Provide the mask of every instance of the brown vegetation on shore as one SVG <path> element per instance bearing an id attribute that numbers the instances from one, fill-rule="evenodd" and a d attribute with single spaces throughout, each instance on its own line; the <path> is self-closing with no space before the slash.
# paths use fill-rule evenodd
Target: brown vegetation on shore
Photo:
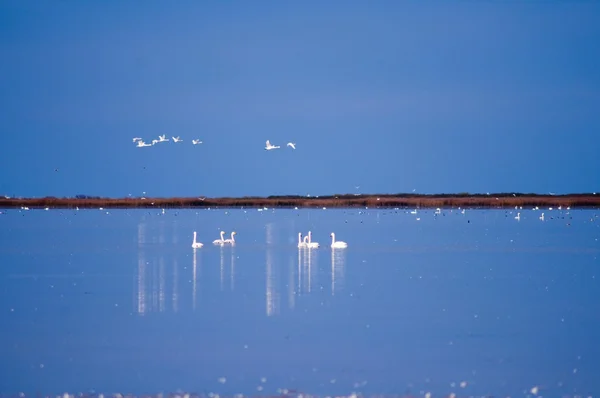
<path id="1" fill-rule="evenodd" d="M 546 195 L 512 193 L 492 194 L 466 194 L 440 194 L 424 195 L 410 194 L 358 195 L 350 194 L 314 197 L 292 196 L 200 198 L 179 197 L 171 198 L 112 198 L 90 197 L 62 198 L 51 197 L 37 198 L 0 198 L 0 208 L 18 208 L 22 207 L 35 208 L 151 208 L 257 208 L 263 207 L 274 208 L 323 208 L 347 208 L 360 207 L 383 208 L 459 208 L 513 208 L 517 206 L 563 207 L 594 208 L 600 207 L 600 195 L 592 194 Z"/>

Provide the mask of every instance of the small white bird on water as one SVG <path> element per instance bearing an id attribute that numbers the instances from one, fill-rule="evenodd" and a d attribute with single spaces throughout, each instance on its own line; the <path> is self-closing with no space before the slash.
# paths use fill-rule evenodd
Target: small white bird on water
<path id="1" fill-rule="evenodd" d="M 267 139 L 266 144 L 265 150 L 269 150 L 278 149 L 281 147 L 279 146 L 275 146 L 270 143 L 270 140 L 268 140 Z"/>
<path id="2" fill-rule="evenodd" d="M 197 249 L 195 248 L 200 248 L 204 245 L 200 242 L 197 242 L 196 238 L 197 234 L 195 230 L 193 233 L 193 237 L 192 248 Z M 164 212 L 164 209 L 163 210 Z"/>
<path id="3" fill-rule="evenodd" d="M 203 142 L 198 139 L 193 139 L 192 141 L 193 145 L 194 145 L 203 144 L 201 143 Z"/>
<path id="4" fill-rule="evenodd" d="M 297 144 L 290 142 L 288 142 L 287 145 L 288 146 L 295 150 L 296 149 L 295 145 Z"/>
<path id="5" fill-rule="evenodd" d="M 331 248 L 345 248 L 348 246 L 346 242 L 340 241 L 336 241 L 335 238 L 335 233 L 332 232 L 330 235 L 332 239 Z"/>

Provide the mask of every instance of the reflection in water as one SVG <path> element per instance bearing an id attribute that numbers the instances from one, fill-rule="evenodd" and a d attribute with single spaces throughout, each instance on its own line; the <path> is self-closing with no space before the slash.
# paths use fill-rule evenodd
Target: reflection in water
<path id="1" fill-rule="evenodd" d="M 174 260 L 173 265 L 173 282 L 172 301 L 173 311 L 178 313 L 178 265 L 177 260 Z"/>
<path id="2" fill-rule="evenodd" d="M 164 257 L 161 256 L 159 260 L 159 310 L 160 312 L 164 312 L 165 308 L 165 270 Z"/>
<path id="3" fill-rule="evenodd" d="M 201 273 L 201 269 L 198 268 L 197 263 L 197 250 L 195 247 L 193 250 L 193 280 L 192 285 L 193 283 L 192 300 L 192 308 L 195 312 L 196 307 L 197 287 L 197 282 L 198 274 Z"/>
<path id="4" fill-rule="evenodd" d="M 235 268 L 235 245 L 231 245 L 231 255 L 230 274 L 230 288 L 232 292 L 234 289 Z"/>
<path id="5" fill-rule="evenodd" d="M 152 305 L 151 309 L 159 308 L 158 307 L 158 298 L 157 294 L 158 290 L 157 284 L 158 278 L 158 274 L 157 269 L 154 262 L 153 262 L 151 267 L 152 273 L 152 280 L 151 278 L 152 285 L 151 289 L 152 301 Z"/>
<path id="6" fill-rule="evenodd" d="M 157 243 L 158 242 L 162 243 L 166 241 L 164 229 L 164 225 L 160 224 L 158 232 L 159 234 L 148 240 L 147 231 L 147 225 L 143 220 L 138 224 L 137 239 L 138 246 L 137 261 L 137 307 L 137 313 L 143 315 L 150 311 L 154 311 L 165 312 L 168 307 L 167 301 L 171 301 L 172 310 L 176 313 L 179 309 L 179 268 L 176 259 L 173 263 L 172 279 L 172 284 L 167 285 L 167 278 L 166 261 L 165 257 L 161 255 L 157 261 L 147 261 L 146 246 L 149 242 Z M 172 292 L 168 295 L 169 286 L 172 286 Z"/>
<path id="7" fill-rule="evenodd" d="M 189 306 L 180 307 L 180 277 L 189 282 L 187 267 L 180 269 L 177 258 L 170 258 L 167 251 L 161 250 L 158 254 L 152 255 L 152 247 L 149 243 L 166 242 L 167 247 L 173 238 L 165 235 L 163 226 L 158 226 L 156 232 L 161 235 L 148 238 L 149 228 L 143 221 L 138 224 L 137 239 L 138 246 L 137 261 L 137 275 L 135 275 L 133 304 L 140 315 L 152 312 L 180 311 Z M 319 276 L 318 267 L 319 252 L 325 249 L 298 248 L 296 264 L 293 252 L 289 252 L 289 266 L 281 268 L 277 263 L 276 247 L 277 239 L 275 223 L 270 223 L 265 226 L 266 237 L 265 304 L 267 316 L 279 315 L 281 311 L 281 289 L 287 288 L 287 307 L 292 310 L 296 308 L 299 295 L 311 294 Z M 220 276 L 220 291 L 235 291 L 236 264 L 239 248 L 235 246 L 219 246 Z M 343 289 L 346 250 L 331 250 L 331 294 L 333 295 Z M 202 270 L 201 255 L 197 249 L 193 249 L 191 307 L 194 312 L 198 304 Z M 225 279 L 229 271 L 229 289 L 225 289 Z M 231 261 L 227 265 L 226 256 Z M 171 263 L 173 269 L 167 269 Z M 288 273 L 280 276 L 280 272 Z M 188 303 L 188 297 L 183 300 Z M 180 275 L 180 271 L 186 274 Z"/>
<path id="8" fill-rule="evenodd" d="M 224 281 L 224 247 L 221 243 L 220 248 L 220 290 L 223 291 Z"/>
<path id="9" fill-rule="evenodd" d="M 331 248 L 331 292 L 332 296 L 335 295 L 336 288 L 340 291 L 343 287 L 344 276 L 346 249 L 335 249 Z"/>
<path id="10" fill-rule="evenodd" d="M 314 249 L 302 248 L 298 248 L 298 291 L 301 293 L 310 293 L 312 284 L 313 275 L 312 270 L 314 265 L 313 262 L 313 257 L 317 257 L 313 252 Z"/>
<path id="11" fill-rule="evenodd" d="M 294 275 L 295 265 L 293 259 L 294 258 L 290 256 L 289 276 L 288 283 L 288 304 L 290 309 L 294 309 L 295 307 L 295 296 L 296 292 L 294 286 L 295 286 L 294 279 Z"/>
<path id="12" fill-rule="evenodd" d="M 266 255 L 266 312 L 268 317 L 279 313 L 279 294 L 277 290 L 277 275 L 276 268 L 273 264 L 273 254 L 272 250 L 273 238 L 273 223 L 266 224 L 266 240 L 267 244 Z"/>
<path id="13" fill-rule="evenodd" d="M 137 288 L 138 292 L 137 297 L 137 313 L 144 314 L 146 310 L 145 303 L 146 298 L 145 293 L 145 284 L 146 266 L 145 259 L 143 253 L 142 246 L 145 241 L 145 235 L 146 223 L 139 223 L 138 226 L 138 283 Z"/>

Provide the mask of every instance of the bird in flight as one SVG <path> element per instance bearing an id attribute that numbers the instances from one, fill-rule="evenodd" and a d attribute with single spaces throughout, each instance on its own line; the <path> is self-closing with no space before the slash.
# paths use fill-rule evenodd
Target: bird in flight
<path id="1" fill-rule="evenodd" d="M 275 146 L 270 143 L 270 140 L 268 140 L 267 139 L 266 144 L 265 150 L 269 150 L 278 149 L 281 147 L 279 146 Z"/>
<path id="2" fill-rule="evenodd" d="M 137 147 L 147 147 L 152 146 L 152 144 L 148 144 L 143 141 L 144 140 L 140 140 L 138 141 L 137 142 Z"/>
<path id="3" fill-rule="evenodd" d="M 177 142 L 181 142 L 183 141 L 179 136 L 177 137 L 172 137 L 174 142 L 177 143 Z"/>
<path id="4" fill-rule="evenodd" d="M 288 146 L 295 150 L 296 148 L 295 144 L 296 145 L 297 144 L 290 142 L 288 142 L 287 145 Z"/>
<path id="5" fill-rule="evenodd" d="M 202 144 L 202 143 L 203 142 L 198 139 L 193 139 L 192 141 L 193 145 Z"/>

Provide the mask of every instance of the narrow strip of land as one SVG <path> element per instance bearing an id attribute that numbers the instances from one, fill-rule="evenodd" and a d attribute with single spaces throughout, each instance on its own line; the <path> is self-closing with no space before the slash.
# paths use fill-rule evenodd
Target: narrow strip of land
<path id="1" fill-rule="evenodd" d="M 264 208 L 355 208 L 359 207 L 384 208 L 480 208 L 548 207 L 595 208 L 600 207 L 600 195 L 592 193 L 557 195 L 546 195 L 515 193 L 502 193 L 498 194 L 434 194 L 428 195 L 406 194 L 396 194 L 366 195 L 346 194 L 315 197 L 293 196 L 245 197 L 229 197 L 211 198 L 205 197 L 135 198 L 70 197 L 64 198 L 49 197 L 37 198 L 0 198 L 0 208 L 108 208 Z"/>

